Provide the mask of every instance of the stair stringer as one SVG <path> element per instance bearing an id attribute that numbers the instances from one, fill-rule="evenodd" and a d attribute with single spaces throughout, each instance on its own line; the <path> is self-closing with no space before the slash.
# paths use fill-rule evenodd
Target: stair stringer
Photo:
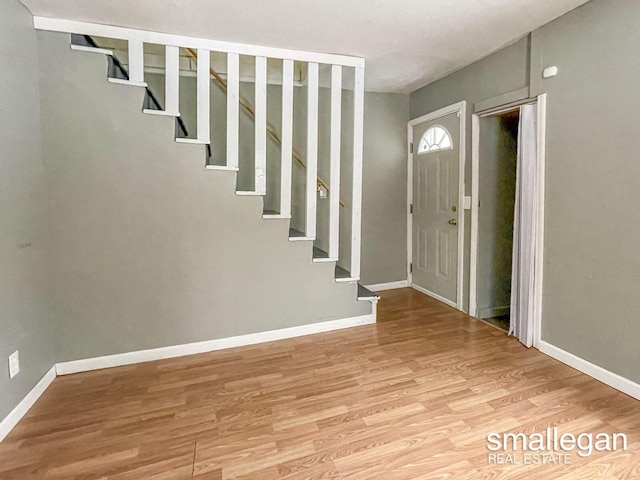
<path id="1" fill-rule="evenodd" d="M 372 304 L 358 301 L 356 283 L 335 283 L 333 265 L 312 263 L 312 242 L 288 242 L 288 220 L 262 220 L 262 198 L 235 196 L 236 172 L 205 170 L 204 146 L 175 143 L 173 118 L 142 114 L 143 88 L 107 83 L 105 57 L 69 49 L 69 35 L 39 31 L 43 144 L 48 191 L 51 269 L 56 282 L 51 286 L 55 307 L 57 359 L 65 361 L 215 339 L 372 314 Z"/>

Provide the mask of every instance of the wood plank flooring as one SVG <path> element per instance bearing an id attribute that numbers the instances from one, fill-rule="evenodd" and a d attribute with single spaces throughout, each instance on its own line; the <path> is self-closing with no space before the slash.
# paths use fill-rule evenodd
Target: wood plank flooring
<path id="1" fill-rule="evenodd" d="M 511 337 L 410 289 L 382 292 L 377 325 L 168 360 L 59 377 L 0 446 L 0 480 L 49 479 L 214 480 L 229 479 L 448 479 L 640 479 L 640 403 L 534 350 L 528 350 Z M 486 436 L 492 432 L 543 432 L 548 427 L 557 427 L 561 433 L 626 433 L 628 440 L 627 451 L 595 452 L 585 459 L 572 452 L 569 465 L 489 464 Z"/>

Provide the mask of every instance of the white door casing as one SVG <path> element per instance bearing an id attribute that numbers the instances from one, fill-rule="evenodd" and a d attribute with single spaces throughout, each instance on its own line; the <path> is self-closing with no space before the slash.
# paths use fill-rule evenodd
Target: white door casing
<path id="1" fill-rule="evenodd" d="M 536 236 L 533 240 L 535 282 L 532 289 L 530 302 L 533 310 L 530 327 L 533 333 L 533 346 L 539 348 L 541 341 L 542 319 L 542 290 L 544 243 L 544 210 L 545 188 L 546 138 L 546 116 L 547 94 L 541 94 L 535 99 L 530 99 L 521 103 L 537 103 L 537 144 L 538 180 L 540 187 L 538 194 L 538 208 L 534 220 L 537 224 Z M 506 110 L 497 108 L 487 112 L 478 112 L 472 116 L 472 171 L 471 194 L 472 199 L 471 218 L 470 271 L 469 313 L 472 317 L 477 315 L 477 267 L 478 245 L 478 227 L 479 169 L 480 117 L 498 114 Z M 513 109 L 514 105 L 510 105 L 507 109 Z"/>

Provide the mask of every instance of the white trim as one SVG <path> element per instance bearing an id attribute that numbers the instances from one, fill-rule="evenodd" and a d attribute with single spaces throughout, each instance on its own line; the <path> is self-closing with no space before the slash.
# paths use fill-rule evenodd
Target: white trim
<path id="1" fill-rule="evenodd" d="M 533 316 L 532 320 L 533 342 L 533 346 L 538 346 L 541 340 L 542 318 L 543 286 L 544 228 L 545 217 L 544 213 L 545 207 L 546 155 L 546 124 L 547 94 L 545 93 L 538 96 L 537 120 L 538 136 L 538 146 L 537 151 L 538 157 L 539 185 L 538 212 L 536 236 L 534 249 L 535 261 L 534 265 L 536 282 L 533 287 Z"/>
<path id="2" fill-rule="evenodd" d="M 180 113 L 178 112 L 167 111 L 163 110 L 143 109 L 143 113 L 153 115 L 161 116 L 180 117 Z"/>
<path id="3" fill-rule="evenodd" d="M 265 194 L 253 191 L 235 191 L 236 195 L 243 196 L 261 196 Z"/>
<path id="4" fill-rule="evenodd" d="M 210 144 L 210 141 L 204 141 L 199 139 L 185 138 L 175 138 L 175 142 L 178 143 L 189 144 L 202 145 L 206 145 Z"/>
<path id="5" fill-rule="evenodd" d="M 375 296 L 370 296 L 364 297 L 358 296 L 357 299 L 359 301 L 368 301 L 372 303 L 377 305 L 377 303 L 381 297 L 373 295 Z"/>
<path id="6" fill-rule="evenodd" d="M 559 348 L 543 340 L 539 340 L 537 348 L 543 353 L 555 359 L 580 371 L 591 377 L 604 383 L 634 398 L 640 400 L 640 384 L 634 382 L 628 379 L 603 368 L 577 356 Z"/>
<path id="7" fill-rule="evenodd" d="M 133 364 L 209 352 L 213 351 L 274 341 L 365 325 L 376 324 L 375 314 L 371 314 L 274 330 L 231 337 L 187 344 L 143 350 L 65 362 L 56 364 L 57 375 L 64 375 L 106 368 Z"/>
<path id="8" fill-rule="evenodd" d="M 181 47 L 235 53 L 245 55 L 295 60 L 305 62 L 314 62 L 326 64 L 336 64 L 353 67 L 364 67 L 366 62 L 363 58 L 341 55 L 309 52 L 228 42 L 148 31 L 115 26 L 61 19 L 38 16 L 34 16 L 34 29 L 60 32 L 99 36 L 118 39 L 136 39 L 146 43 L 151 43 L 163 45 L 173 45 Z"/>
<path id="9" fill-rule="evenodd" d="M 467 102 L 464 100 L 411 120 L 407 123 L 408 157 L 407 202 L 407 273 L 408 283 L 413 285 L 413 277 L 410 266 L 413 261 L 412 255 L 413 243 L 413 221 L 410 207 L 413 202 L 413 153 L 410 148 L 413 141 L 413 128 L 417 125 L 435 120 L 454 113 L 458 113 L 459 119 L 459 158 L 457 223 L 458 221 L 458 263 L 456 283 L 456 299 L 455 303 L 448 300 L 444 302 L 463 312 L 464 300 L 464 264 L 465 230 L 465 174 L 466 152 L 466 110 Z M 432 296 L 436 295 L 439 300 L 444 301 L 444 298 L 432 293 L 426 293 Z"/>
<path id="10" fill-rule="evenodd" d="M 145 82 L 140 82 L 123 79 L 109 77 L 107 82 L 114 84 L 118 84 L 131 86 L 140 87 L 146 87 L 149 85 Z"/>
<path id="11" fill-rule="evenodd" d="M 291 215 L 273 214 L 263 214 L 262 217 L 264 219 L 291 219 Z"/>
<path id="12" fill-rule="evenodd" d="M 412 251 L 413 251 L 413 215 L 412 211 L 413 197 L 413 143 L 413 125 L 407 124 L 407 146 L 408 158 L 407 173 L 407 206 L 406 210 L 407 220 L 407 261 L 406 265 L 407 281 L 408 285 L 411 285 L 413 276 L 411 266 L 413 259 Z"/>
<path id="13" fill-rule="evenodd" d="M 464 277 L 464 258 L 465 236 L 465 211 L 464 207 L 465 197 L 465 180 L 466 158 L 466 101 L 462 101 L 460 108 L 460 148 L 459 166 L 458 225 L 458 261 L 457 284 L 457 294 L 456 301 L 458 310 L 463 311 Z"/>
<path id="14" fill-rule="evenodd" d="M 86 46 L 78 45 L 71 44 L 70 46 L 71 50 L 79 51 L 109 55 L 113 56 L 114 52 L 111 50 L 94 47 L 90 47 Z"/>
<path id="15" fill-rule="evenodd" d="M 411 284 L 411 288 L 412 288 L 443 303 L 458 310 L 456 303 L 447 299 L 424 288 L 414 284 Z"/>
<path id="16" fill-rule="evenodd" d="M 359 278 L 353 277 L 343 277 L 339 278 L 335 278 L 335 282 L 338 283 L 354 283 L 359 281 Z"/>
<path id="17" fill-rule="evenodd" d="M 240 169 L 237 167 L 235 167 L 223 165 L 213 165 L 209 164 L 205 166 L 205 170 L 229 171 L 237 172 Z"/>
<path id="18" fill-rule="evenodd" d="M 405 288 L 409 287 L 409 283 L 406 279 L 402 281 L 399 281 L 384 283 L 368 285 L 364 286 L 369 290 L 375 292 L 380 291 L 396 289 Z"/>
<path id="19" fill-rule="evenodd" d="M 472 114 L 472 160 L 471 171 L 472 175 L 471 186 L 471 228 L 470 251 L 470 274 L 469 297 L 469 315 L 473 317 L 477 317 L 477 259 L 478 237 L 478 220 L 479 176 L 479 120 L 480 118 L 478 114 Z"/>
<path id="20" fill-rule="evenodd" d="M 338 260 L 338 258 L 318 257 L 314 258 L 312 260 L 313 263 L 324 263 L 337 262 Z"/>
<path id="21" fill-rule="evenodd" d="M 315 241 L 315 237 L 299 236 L 301 237 L 289 237 L 288 240 L 292 242 L 297 241 Z"/>
<path id="22" fill-rule="evenodd" d="M 54 380 L 56 376 L 56 367 L 52 366 L 32 389 L 18 404 L 0 423 L 0 443 L 4 439 L 35 403 Z"/>

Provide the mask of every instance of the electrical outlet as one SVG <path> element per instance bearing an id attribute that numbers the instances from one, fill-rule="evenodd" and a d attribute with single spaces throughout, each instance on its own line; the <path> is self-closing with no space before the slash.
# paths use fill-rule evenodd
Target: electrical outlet
<path id="1" fill-rule="evenodd" d="M 9 374 L 10 378 L 13 378 L 18 374 L 20 370 L 19 357 L 19 353 L 20 352 L 16 351 L 10 355 L 9 358 Z"/>

